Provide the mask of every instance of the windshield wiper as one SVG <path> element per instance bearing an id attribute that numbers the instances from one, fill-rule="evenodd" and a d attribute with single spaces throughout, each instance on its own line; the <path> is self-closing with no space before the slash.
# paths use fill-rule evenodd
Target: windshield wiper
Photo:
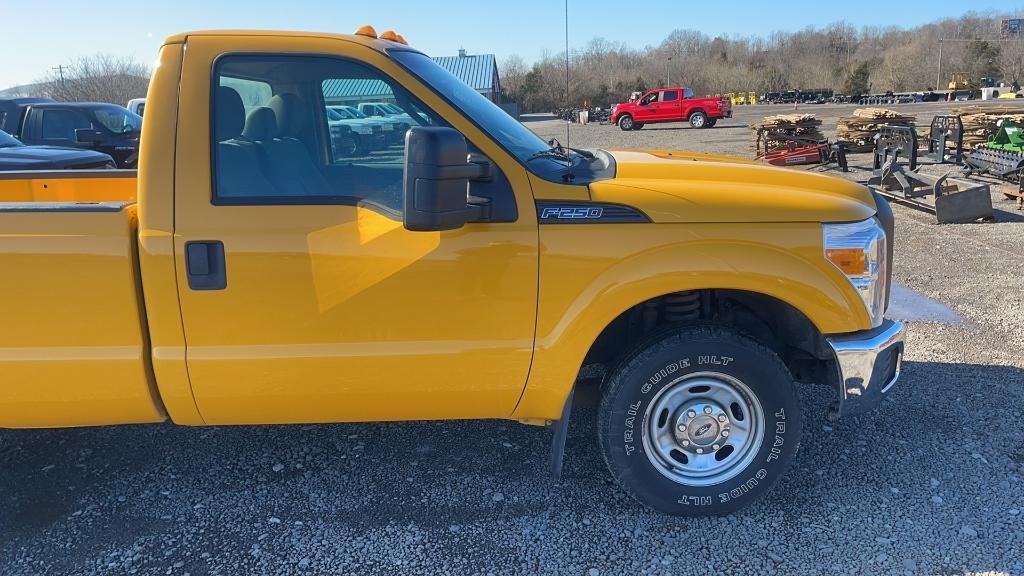
<path id="1" fill-rule="evenodd" d="M 537 152 L 530 156 L 527 160 L 528 162 L 537 158 L 557 158 L 569 161 L 573 153 L 586 159 L 591 160 L 595 158 L 594 154 L 586 150 L 574 148 L 565 147 L 556 139 L 552 139 L 547 142 L 551 146 L 549 149 Z"/>
<path id="2" fill-rule="evenodd" d="M 571 158 L 565 152 L 561 152 L 554 148 L 552 148 L 545 150 L 536 152 L 527 158 L 527 162 L 541 158 L 554 158 L 564 160 L 568 160 Z"/>

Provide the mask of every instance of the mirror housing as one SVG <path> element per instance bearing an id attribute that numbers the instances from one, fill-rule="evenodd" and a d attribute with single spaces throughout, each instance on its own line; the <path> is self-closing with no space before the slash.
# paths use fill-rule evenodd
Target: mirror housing
<path id="1" fill-rule="evenodd" d="M 476 158 L 470 163 L 466 140 L 456 129 L 445 127 L 428 127 L 416 126 L 406 131 L 403 197 L 405 228 L 411 231 L 438 231 L 459 229 L 470 221 L 488 217 L 489 207 L 485 200 L 469 197 L 469 181 L 483 179 L 491 177 L 491 166 L 487 161 Z"/>
<path id="2" fill-rule="evenodd" d="M 90 144 L 100 143 L 103 139 L 103 134 L 101 131 L 87 128 L 75 129 L 75 141 L 79 143 Z"/>

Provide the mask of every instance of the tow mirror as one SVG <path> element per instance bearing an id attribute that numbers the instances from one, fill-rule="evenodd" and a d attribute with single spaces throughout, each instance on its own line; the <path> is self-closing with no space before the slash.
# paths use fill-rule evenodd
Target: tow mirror
<path id="1" fill-rule="evenodd" d="M 83 129 L 75 129 L 75 141 L 79 143 L 90 144 L 94 144 L 103 141 L 103 133 L 98 130 L 90 129 Z"/>
<path id="2" fill-rule="evenodd" d="M 459 229 L 472 220 L 488 219 L 489 205 L 486 199 L 472 197 L 468 194 L 470 180 L 482 180 L 491 178 L 491 165 L 485 160 L 478 160 L 475 156 L 470 163 L 466 140 L 457 130 L 446 127 L 412 127 L 406 133 L 403 195 L 405 228 L 412 231 L 438 231 Z"/>

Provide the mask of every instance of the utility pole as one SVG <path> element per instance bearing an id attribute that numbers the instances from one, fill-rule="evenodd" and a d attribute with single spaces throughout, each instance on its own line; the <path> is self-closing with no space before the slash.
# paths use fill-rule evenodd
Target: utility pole
<path id="1" fill-rule="evenodd" d="M 59 77 L 60 82 L 62 90 L 65 89 L 65 85 L 64 72 L 65 68 L 62 64 L 57 67 L 53 67 L 52 70 L 58 71 Z"/>
<path id="2" fill-rule="evenodd" d="M 941 74 L 942 56 L 942 52 L 943 40 L 940 38 L 938 42 L 939 49 L 938 50 L 938 64 L 937 79 L 936 84 L 934 90 L 940 90 L 941 82 Z"/>
<path id="3" fill-rule="evenodd" d="M 671 87 L 670 76 L 669 64 L 673 58 L 670 56 L 666 60 L 665 66 L 666 78 L 666 87 Z"/>

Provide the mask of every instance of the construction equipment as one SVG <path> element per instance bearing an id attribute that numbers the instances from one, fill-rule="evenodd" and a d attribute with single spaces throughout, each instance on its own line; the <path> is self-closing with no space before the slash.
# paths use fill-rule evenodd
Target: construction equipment
<path id="1" fill-rule="evenodd" d="M 951 75 L 951 79 L 948 85 L 948 89 L 952 91 L 963 90 L 976 90 L 978 86 L 966 73 L 960 72 L 956 72 Z"/>
<path id="2" fill-rule="evenodd" d="M 907 159 L 910 171 L 917 170 L 917 135 L 915 129 L 909 126 L 893 125 L 883 125 L 874 136 L 873 161 L 872 168 L 879 171 L 886 162 L 901 156 Z"/>
<path id="3" fill-rule="evenodd" d="M 813 115 L 791 115 L 766 118 L 764 123 L 753 126 L 755 130 L 755 158 L 779 166 L 789 166 L 815 164 L 835 164 L 844 172 L 849 172 L 846 154 L 847 150 L 843 143 L 830 143 L 818 132 Z"/>
<path id="4" fill-rule="evenodd" d="M 1024 128 L 1020 125 L 1007 120 L 998 120 L 997 125 L 998 129 L 996 133 L 988 138 L 987 142 L 968 152 L 964 158 L 963 172 L 968 176 L 975 174 L 982 175 L 986 174 L 1024 186 L 1022 175 L 1024 171 Z M 1005 193 L 1006 197 L 1017 198 L 1021 196 Z"/>
<path id="5" fill-rule="evenodd" d="M 759 98 L 757 92 L 748 92 L 747 97 L 747 103 L 751 105 L 755 105 L 759 103 Z"/>
<path id="6" fill-rule="evenodd" d="M 943 115 L 938 115 L 933 118 L 930 128 L 928 151 L 935 163 L 951 163 L 961 165 L 963 156 L 962 151 L 964 130 L 962 121 L 959 116 Z"/>
<path id="7" fill-rule="evenodd" d="M 875 163 L 873 173 L 867 184 L 881 194 L 897 202 L 935 215 L 938 223 L 962 223 L 993 219 L 993 213 L 989 185 L 950 177 L 948 172 L 940 176 L 932 176 L 919 173 L 916 169 L 916 135 L 912 128 L 896 126 L 883 128 L 876 137 Z M 921 199 L 929 195 L 934 196 L 934 203 L 925 202 Z M 912 162 L 906 168 L 900 161 L 903 156 Z"/>
<path id="8" fill-rule="evenodd" d="M 769 152 L 761 157 L 764 161 L 777 166 L 787 166 L 817 164 L 836 164 L 844 173 L 849 171 L 844 143 L 814 142 L 787 135 L 775 136 L 789 141 L 787 147 Z"/>

